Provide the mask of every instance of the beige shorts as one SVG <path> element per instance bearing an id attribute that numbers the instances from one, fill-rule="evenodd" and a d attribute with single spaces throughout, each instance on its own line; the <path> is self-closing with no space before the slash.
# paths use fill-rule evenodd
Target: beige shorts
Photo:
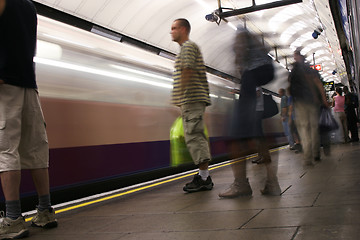
<path id="1" fill-rule="evenodd" d="M 39 100 L 37 89 L 28 89 L 6 84 L 0 84 L 0 172 L 15 170 L 28 169 L 47 168 L 49 165 L 49 154 L 48 141 L 45 126 L 45 122 Z"/>

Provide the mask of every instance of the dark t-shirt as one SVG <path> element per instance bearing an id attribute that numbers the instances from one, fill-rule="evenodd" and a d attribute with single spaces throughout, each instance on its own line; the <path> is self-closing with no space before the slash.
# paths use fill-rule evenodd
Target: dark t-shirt
<path id="1" fill-rule="evenodd" d="M 357 108 L 358 108 L 359 105 L 358 101 L 358 97 L 354 93 L 348 92 L 345 96 L 345 111 L 350 110 Z"/>
<path id="2" fill-rule="evenodd" d="M 7 0 L 5 8 L 3 13 L 0 17 L 0 79 L 4 80 L 6 84 L 9 84 L 26 88 L 37 88 L 35 77 L 35 74 L 33 58 L 35 54 L 36 48 L 37 17 L 34 5 L 28 0 Z"/>
<path id="3" fill-rule="evenodd" d="M 303 102 L 317 104 L 321 104 L 321 95 L 316 85 L 315 81 L 320 81 L 319 75 L 317 71 L 313 69 L 308 65 L 300 63 L 295 63 L 289 77 L 290 88 L 290 92 L 293 97 L 293 102 Z"/>

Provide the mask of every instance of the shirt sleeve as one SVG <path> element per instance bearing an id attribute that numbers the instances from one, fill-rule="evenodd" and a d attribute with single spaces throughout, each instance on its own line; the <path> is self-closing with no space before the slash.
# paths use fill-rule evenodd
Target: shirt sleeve
<path id="1" fill-rule="evenodd" d="M 185 43 L 181 50 L 181 68 L 191 68 L 191 69 L 195 68 L 196 64 L 196 48 L 193 44 L 189 43 Z"/>

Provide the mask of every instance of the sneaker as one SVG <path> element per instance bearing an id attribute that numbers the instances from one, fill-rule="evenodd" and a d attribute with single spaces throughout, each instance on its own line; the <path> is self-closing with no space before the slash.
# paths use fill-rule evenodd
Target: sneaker
<path id="1" fill-rule="evenodd" d="M 37 214 L 33 217 L 32 222 L 32 226 L 44 228 L 52 228 L 57 227 L 58 223 L 57 224 L 57 220 L 55 217 L 55 212 L 53 208 L 50 208 L 42 211 L 39 211 L 37 208 Z"/>
<path id="2" fill-rule="evenodd" d="M 242 196 L 251 196 L 252 194 L 252 190 L 250 185 L 248 181 L 248 179 L 247 178 L 245 182 L 234 181 L 226 191 L 222 193 L 219 193 L 218 197 L 228 198 L 232 198 Z"/>
<path id="3" fill-rule="evenodd" d="M 196 174 L 193 179 L 192 182 L 186 184 L 183 188 L 183 190 L 190 193 L 195 192 L 206 190 L 210 190 L 212 189 L 214 185 L 210 176 L 207 177 L 206 181 L 203 180 L 199 174 Z"/>
<path id="4" fill-rule="evenodd" d="M 18 217 L 15 221 L 7 217 L 3 217 L 4 213 L 2 211 L 1 215 L 0 230 L 0 239 L 17 239 L 26 237 L 29 235 L 29 231 L 25 225 L 25 221 L 23 217 L 22 216 Z"/>
<path id="5" fill-rule="evenodd" d="M 274 181 L 272 182 L 266 181 L 266 184 L 264 189 L 259 191 L 264 195 L 276 196 L 280 196 L 281 194 L 281 189 L 279 185 L 278 181 Z"/>

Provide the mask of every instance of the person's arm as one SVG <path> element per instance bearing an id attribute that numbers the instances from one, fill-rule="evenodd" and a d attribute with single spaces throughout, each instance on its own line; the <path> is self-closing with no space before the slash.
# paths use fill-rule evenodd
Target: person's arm
<path id="1" fill-rule="evenodd" d="M 0 17 L 2 15 L 5 9 L 6 4 L 6 0 L 0 0 Z"/>
<path id="2" fill-rule="evenodd" d="M 248 48 L 248 43 L 249 37 L 248 33 L 244 30 L 237 33 L 234 44 L 235 60 L 235 64 L 241 76 L 244 71 L 245 61 L 246 61 L 249 49 Z"/>
<path id="3" fill-rule="evenodd" d="M 181 90 L 184 91 L 185 91 L 185 90 L 188 85 L 193 74 L 193 70 L 189 68 L 183 68 L 181 72 Z"/>
<path id="4" fill-rule="evenodd" d="M 345 103 L 348 107 L 349 106 L 352 104 L 351 99 L 351 98 L 350 94 L 345 94 Z"/>
<path id="5" fill-rule="evenodd" d="M 282 121 L 285 121 L 287 116 L 288 116 L 288 101 L 284 95 L 282 98 L 281 96 L 280 109 L 281 107 L 280 112 L 280 114 Z"/>
<path id="6" fill-rule="evenodd" d="M 280 114 L 282 118 L 282 121 L 285 121 L 288 114 L 288 110 L 287 112 L 288 108 L 286 107 L 281 107 L 281 114 Z"/>
<path id="7" fill-rule="evenodd" d="M 292 119 L 293 106 L 294 105 L 290 104 L 288 106 L 288 122 L 291 123 Z"/>
<path id="8" fill-rule="evenodd" d="M 317 74 L 315 78 L 315 85 L 318 89 L 319 93 L 320 92 L 322 100 L 323 105 L 326 107 L 328 107 L 328 104 L 325 93 L 325 90 L 321 81 L 319 77 L 318 76 Z"/>

